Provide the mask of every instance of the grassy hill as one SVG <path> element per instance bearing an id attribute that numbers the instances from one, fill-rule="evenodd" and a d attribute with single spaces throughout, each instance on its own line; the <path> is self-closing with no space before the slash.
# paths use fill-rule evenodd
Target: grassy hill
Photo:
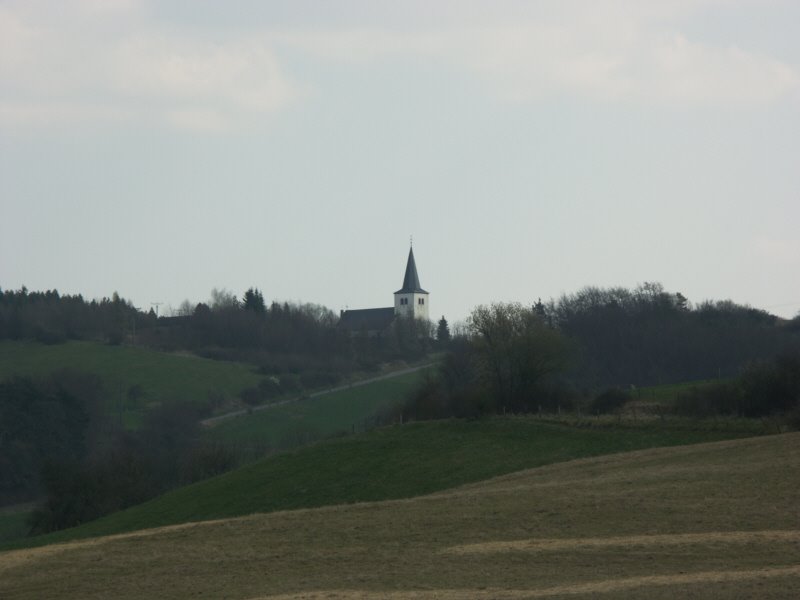
<path id="1" fill-rule="evenodd" d="M 58 597 L 63 599 L 101 597 L 113 586 L 114 598 L 279 598 L 443 599 L 597 598 L 751 598 L 770 599 L 795 597 L 800 586 L 800 484 L 800 433 L 679 447 L 651 449 L 550 465 L 415 499 L 347 505 L 209 521 L 0 554 L 0 597 L 27 598 Z M 490 442 L 480 443 L 466 431 L 472 424 L 457 424 L 451 435 L 461 436 L 463 455 L 455 464 L 474 463 L 503 436 L 514 437 L 512 424 L 500 421 Z M 426 468 L 408 463 L 406 472 L 386 479 L 406 478 Z M 414 441 L 425 444 L 425 428 L 420 426 Z M 537 437 L 557 434 L 536 427 Z M 244 472 L 229 476 L 231 486 Z"/>
<path id="2" fill-rule="evenodd" d="M 670 404 L 683 394 L 687 393 L 694 389 L 704 387 L 718 382 L 720 380 L 700 380 L 644 387 L 639 388 L 632 392 L 632 398 L 657 402 L 665 404 Z"/>
<path id="3" fill-rule="evenodd" d="M 365 434 L 340 438 L 269 458 L 217 477 L 175 490 L 148 502 L 73 529 L 25 540 L 20 544 L 39 544 L 193 521 L 224 518 L 263 512 L 349 503 L 413 497 L 527 468 L 579 458 L 652 447 L 695 443 L 747 435 L 742 433 L 665 427 L 653 424 L 636 427 L 579 427 L 550 423 L 533 418 L 509 418 L 470 422 L 452 421 L 417 423 L 374 430 Z"/>
<path id="4" fill-rule="evenodd" d="M 221 422 L 208 430 L 207 437 L 214 440 L 239 444 L 257 443 L 273 447 L 294 447 L 303 441 L 319 439 L 340 433 L 365 430 L 366 420 L 382 408 L 402 401 L 414 388 L 424 376 L 424 370 L 402 375 L 318 396 L 278 405 L 244 416 Z"/>
<path id="5" fill-rule="evenodd" d="M 22 538 L 26 535 L 29 528 L 26 523 L 26 519 L 32 507 L 28 506 L 21 507 L 17 506 L 0 508 L 0 543 L 10 540 L 14 540 Z"/>
<path id="6" fill-rule="evenodd" d="M 210 360 L 192 355 L 165 353 L 139 347 L 111 346 L 94 342 L 73 341 L 54 345 L 17 341 L 0 341 L 0 379 L 16 374 L 21 375 L 42 376 L 64 368 L 93 373 L 101 377 L 105 384 L 110 411 L 122 414 L 125 424 L 134 427 L 149 405 L 174 400 L 205 401 L 212 392 L 228 397 L 235 396 L 244 388 L 256 385 L 260 378 L 251 367 L 242 364 Z M 135 385 L 141 386 L 143 395 L 132 403 L 128 397 L 128 390 Z"/>
<path id="7" fill-rule="evenodd" d="M 168 401 L 206 401 L 211 393 L 233 399 L 245 388 L 256 386 L 261 379 L 251 365 L 207 359 L 187 353 L 164 353 L 141 347 L 113 346 L 94 342 L 74 341 L 51 345 L 34 342 L 0 340 L 0 380 L 12 375 L 45 376 L 61 369 L 72 369 L 96 374 L 103 380 L 110 413 L 120 415 L 127 427 L 136 427 L 147 408 Z M 309 441 L 345 431 L 364 429 L 364 419 L 372 416 L 378 409 L 401 400 L 416 384 L 422 376 L 422 372 L 415 372 L 322 396 L 277 406 L 265 411 L 224 422 L 209 430 L 209 439 L 246 444 L 256 442 L 266 446 L 297 445 L 296 440 Z M 143 393 L 139 399 L 131 400 L 127 392 L 138 384 Z"/>

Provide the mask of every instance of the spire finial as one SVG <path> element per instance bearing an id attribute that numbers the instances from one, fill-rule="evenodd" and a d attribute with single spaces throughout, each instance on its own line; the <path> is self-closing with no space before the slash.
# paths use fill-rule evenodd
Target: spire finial
<path id="1" fill-rule="evenodd" d="M 414 248 L 413 247 L 413 235 L 411 235 L 410 238 L 410 247 Z"/>

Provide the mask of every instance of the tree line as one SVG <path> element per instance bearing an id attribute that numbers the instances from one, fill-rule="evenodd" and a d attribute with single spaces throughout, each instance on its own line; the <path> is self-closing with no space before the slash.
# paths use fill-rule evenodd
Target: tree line
<path id="1" fill-rule="evenodd" d="M 658 283 L 646 283 L 634 289 L 589 287 L 545 303 L 537 302 L 533 308 L 544 322 L 574 343 L 577 354 L 567 374 L 576 385 L 591 388 L 633 384 L 638 386 L 735 376 L 747 362 L 769 358 L 800 348 L 800 318 L 785 322 L 763 310 L 737 304 L 729 300 L 701 302 L 693 306 L 681 293 L 669 293 Z"/>
<path id="2" fill-rule="evenodd" d="M 185 484 L 220 473 L 234 466 L 237 458 L 222 445 L 203 441 L 198 420 L 205 415 L 205 407 L 196 403 L 170 403 L 149 412 L 140 428 L 135 432 L 123 430 L 103 408 L 103 382 L 94 375 L 72 371 L 61 371 L 42 378 L 12 377 L 0 382 L 0 505 L 45 497 L 30 519 L 31 533 L 42 533 L 73 526 L 147 500 L 174 486 Z"/>
<path id="3" fill-rule="evenodd" d="M 248 361 L 265 377 L 258 386 L 242 392 L 245 403 L 258 404 L 304 388 L 335 384 L 343 374 L 355 369 L 370 369 L 382 360 L 418 357 L 434 348 L 447 349 L 436 372 L 399 409 L 406 418 L 421 419 L 546 411 L 584 407 L 597 412 L 613 411 L 628 399 L 624 390 L 636 386 L 715 378 L 728 380 L 717 386 L 707 386 L 681 400 L 675 408 L 688 415 L 729 414 L 748 416 L 795 410 L 800 346 L 800 317 L 786 322 L 760 310 L 726 301 L 693 303 L 650 282 L 634 289 L 589 287 L 557 299 L 530 305 L 499 303 L 475 308 L 463 328 L 452 333 L 444 316 L 437 326 L 400 318 L 385 336 L 353 336 L 338 327 L 338 315 L 320 305 L 267 302 L 262 291 L 250 287 L 241 297 L 215 289 L 208 302 L 184 303 L 175 316 L 157 318 L 153 311 L 143 312 L 116 294 L 100 300 L 23 289 L 0 292 L 0 339 L 35 339 L 47 344 L 87 338 L 108 343 L 134 343 L 165 350 L 187 350 L 213 358 Z M 236 461 L 226 449 L 201 443 L 197 424 L 205 408 L 169 403 L 151 412 L 139 432 L 124 432 L 105 415 L 103 382 L 90 375 L 62 373 L 39 380 L 16 378 L 0 383 L 0 504 L 46 495 L 48 500 L 38 512 L 33 525 L 38 532 L 67 526 L 128 506 L 172 486 L 227 469 Z"/>
<path id="4" fill-rule="evenodd" d="M 706 396 L 698 395 L 692 400 L 699 407 L 713 405 L 719 414 L 758 415 L 791 410 L 800 400 L 791 384 L 791 368 L 800 369 L 800 362 L 792 358 L 800 355 L 800 316 L 786 322 L 764 311 L 726 301 L 704 302 L 694 306 L 680 293 L 668 293 L 658 284 L 647 283 L 634 289 L 590 287 L 555 300 L 526 306 L 516 303 L 499 303 L 475 308 L 467 320 L 465 333 L 454 338 L 438 370 L 398 410 L 413 419 L 478 416 L 488 414 L 548 411 L 582 408 L 598 412 L 614 410 L 626 401 L 628 388 L 666 383 L 739 377 L 723 409 L 719 399 L 716 405 Z M 699 414 L 710 409 L 699 408 L 693 413 L 685 405 L 676 408 L 684 414 Z"/>
<path id="5" fill-rule="evenodd" d="M 800 429 L 800 352 L 788 352 L 768 360 L 761 360 L 748 364 L 737 377 L 731 379 L 695 387 L 677 399 L 675 409 L 679 414 L 696 417 L 706 417 L 722 415 L 748 417 L 762 417 L 775 414 L 784 414 L 788 416 L 791 425 Z"/>
<path id="6" fill-rule="evenodd" d="M 71 339 L 90 339 L 119 344 L 134 331 L 136 326 L 143 327 L 154 324 L 156 320 L 155 313 L 141 313 L 115 292 L 110 298 L 105 297 L 99 300 L 86 300 L 80 295 L 61 295 L 56 289 L 42 292 L 28 290 L 24 286 L 18 290 L 0 290 L 0 338 L 13 340 L 28 339 L 48 343 L 58 343 Z"/>
<path id="7" fill-rule="evenodd" d="M 324 371 L 341 375 L 357 369 L 372 369 L 385 360 L 418 358 L 429 350 L 431 337 L 426 325 L 400 318 L 384 335 L 372 337 L 354 336 L 338 326 L 339 316 L 325 306 L 309 303 L 267 302 L 262 292 L 256 288 L 248 288 L 240 298 L 229 291 L 214 289 L 208 302 L 191 303 L 186 300 L 172 316 L 157 317 L 153 310 L 142 311 L 115 292 L 110 298 L 87 300 L 80 295 L 62 295 L 56 290 L 32 292 L 24 288 L 0 291 L 0 339 L 28 339 L 50 344 L 73 340 L 93 340 L 111 344 L 130 343 L 167 351 L 186 350 L 211 358 L 249 362 L 261 368 L 264 373 L 277 374 L 304 370 Z"/>

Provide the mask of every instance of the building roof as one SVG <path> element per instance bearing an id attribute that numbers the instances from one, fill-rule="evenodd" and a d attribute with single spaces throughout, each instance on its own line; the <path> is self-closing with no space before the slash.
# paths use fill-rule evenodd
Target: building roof
<path id="1" fill-rule="evenodd" d="M 413 253 L 413 246 L 409 251 L 407 265 L 403 282 L 403 287 L 395 293 L 429 293 L 421 288 Z"/>
<path id="2" fill-rule="evenodd" d="M 341 313 L 339 325 L 354 331 L 382 331 L 388 328 L 394 320 L 395 316 L 395 310 L 393 306 L 386 308 L 379 308 L 352 310 L 346 310 Z"/>

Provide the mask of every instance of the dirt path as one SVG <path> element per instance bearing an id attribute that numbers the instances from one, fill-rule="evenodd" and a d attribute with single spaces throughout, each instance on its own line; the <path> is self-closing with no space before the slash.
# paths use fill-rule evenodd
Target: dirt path
<path id="1" fill-rule="evenodd" d="M 323 390 L 318 391 L 305 395 L 274 403 L 261 405 L 247 409 L 241 409 L 206 419 L 200 422 L 202 426 L 209 427 L 213 427 L 221 422 L 229 419 L 246 415 L 255 412 L 266 410 L 280 406 L 311 398 L 315 398 L 333 393 L 367 385 L 375 382 L 393 378 L 412 373 L 434 366 L 437 363 L 427 363 L 427 364 L 411 367 L 343 385 Z"/>
<path id="2" fill-rule="evenodd" d="M 750 579 L 763 579 L 775 577 L 800 576 L 800 564 L 791 566 L 745 570 L 709 571 L 687 574 L 659 575 L 601 580 L 581 584 L 557 586 L 539 589 L 515 590 L 491 589 L 447 589 L 414 591 L 323 590 L 293 594 L 254 597 L 247 600 L 333 600 L 337 599 L 370 600 L 386 599 L 391 600 L 455 600 L 467 598 L 477 600 L 514 600 L 543 598 L 564 595 L 580 595 L 614 593 L 643 587 L 717 583 L 742 581 Z"/>
<path id="3" fill-rule="evenodd" d="M 767 530 L 763 531 L 745 531 L 633 536 L 600 538 L 538 539 L 488 542 L 449 547 L 445 550 L 444 554 L 462 555 L 517 551 L 539 552 L 616 547 L 636 547 L 684 545 L 713 543 L 740 544 L 781 541 L 800 542 L 800 530 Z"/>

